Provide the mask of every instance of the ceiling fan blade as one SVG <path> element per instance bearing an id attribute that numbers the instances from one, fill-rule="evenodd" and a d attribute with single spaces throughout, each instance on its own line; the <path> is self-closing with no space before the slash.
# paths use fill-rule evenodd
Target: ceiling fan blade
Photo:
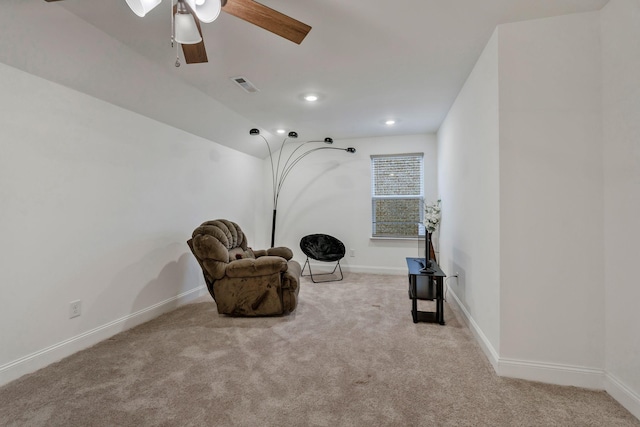
<path id="1" fill-rule="evenodd" d="M 203 40 L 199 43 L 195 44 L 182 44 L 182 48 L 186 64 L 203 63 L 207 63 L 208 59 Z"/>
<path id="2" fill-rule="evenodd" d="M 181 44 L 185 61 L 188 64 L 200 63 L 204 63 L 208 62 L 208 60 L 204 43 L 204 39 L 202 36 L 202 32 L 199 20 L 192 9 L 190 8 L 188 3 L 184 2 L 184 4 L 188 10 L 194 18 L 199 33 L 203 41 L 195 44 Z M 173 10 L 174 16 L 177 11 L 177 5 L 174 5 Z"/>
<path id="3" fill-rule="evenodd" d="M 201 42 L 194 44 L 181 44 L 184 56 L 185 61 L 187 64 L 202 63 L 207 63 L 208 59 L 204 43 L 204 37 Z M 196 25 L 202 38 L 202 32 L 199 20 L 194 16 Z"/>
<path id="4" fill-rule="evenodd" d="M 227 0 L 222 10 L 234 16 L 258 26 L 264 29 L 298 44 L 302 42 L 311 29 L 309 25 L 305 24 L 253 0 Z"/>

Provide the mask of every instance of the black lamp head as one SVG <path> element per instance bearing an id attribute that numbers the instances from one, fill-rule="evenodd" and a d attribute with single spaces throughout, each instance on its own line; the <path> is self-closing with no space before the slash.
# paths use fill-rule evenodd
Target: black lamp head
<path id="1" fill-rule="evenodd" d="M 326 137 L 324 140 L 325 143 L 328 144 L 333 144 L 333 139 L 330 137 Z"/>
<path id="2" fill-rule="evenodd" d="M 288 137 L 291 138 L 298 138 L 298 136 L 297 132 L 293 131 L 291 131 L 288 133 Z"/>
<path id="3" fill-rule="evenodd" d="M 254 128 L 250 130 L 250 135 L 259 135 L 260 133 L 259 129 L 255 128 Z"/>
<path id="4" fill-rule="evenodd" d="M 356 151 L 357 150 L 353 147 L 349 147 L 345 150 L 349 153 L 355 153 Z"/>

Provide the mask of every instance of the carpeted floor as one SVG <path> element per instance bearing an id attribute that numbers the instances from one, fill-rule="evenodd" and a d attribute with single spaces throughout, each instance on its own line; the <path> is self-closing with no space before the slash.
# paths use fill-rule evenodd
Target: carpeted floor
<path id="1" fill-rule="evenodd" d="M 278 318 L 232 318 L 218 315 L 213 300 L 207 297 L 132 329 L 0 388 L 0 425 L 5 426 L 640 426 L 640 422 L 604 392 L 549 385 L 497 377 L 466 327 L 448 305 L 444 305 L 446 326 L 411 322 L 406 276 L 347 275 L 342 282 L 314 284 L 303 278 L 298 309 L 290 316 Z M 421 302 L 421 309 L 429 309 L 430 302 Z"/>

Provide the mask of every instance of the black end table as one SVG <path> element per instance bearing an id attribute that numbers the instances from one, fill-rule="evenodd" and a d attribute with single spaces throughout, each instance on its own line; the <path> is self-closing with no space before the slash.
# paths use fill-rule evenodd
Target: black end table
<path id="1" fill-rule="evenodd" d="M 441 325 L 445 325 L 444 316 L 444 301 L 443 280 L 446 275 L 434 260 L 431 260 L 429 273 L 421 271 L 424 265 L 424 258 L 415 258 L 407 257 L 406 260 L 408 268 L 409 288 L 409 295 L 412 301 L 412 312 L 413 323 L 422 322 L 438 323 Z M 435 294 L 436 306 L 436 312 L 417 311 L 417 300 L 422 298 L 418 298 L 417 283 L 419 277 L 426 277 L 428 281 L 435 281 L 436 290 Z"/>

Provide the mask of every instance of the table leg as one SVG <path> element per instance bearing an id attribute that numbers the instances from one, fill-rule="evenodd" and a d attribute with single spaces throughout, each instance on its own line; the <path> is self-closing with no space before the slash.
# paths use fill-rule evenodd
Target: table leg
<path id="1" fill-rule="evenodd" d="M 443 281 L 442 277 L 436 278 L 437 308 L 437 316 L 438 322 L 441 326 L 445 324 L 444 317 L 444 298 Z"/>
<path id="2" fill-rule="evenodd" d="M 418 321 L 417 308 L 417 281 L 416 276 L 412 275 L 411 277 L 410 275 L 410 286 L 412 297 L 412 315 L 413 323 L 417 323 Z"/>

